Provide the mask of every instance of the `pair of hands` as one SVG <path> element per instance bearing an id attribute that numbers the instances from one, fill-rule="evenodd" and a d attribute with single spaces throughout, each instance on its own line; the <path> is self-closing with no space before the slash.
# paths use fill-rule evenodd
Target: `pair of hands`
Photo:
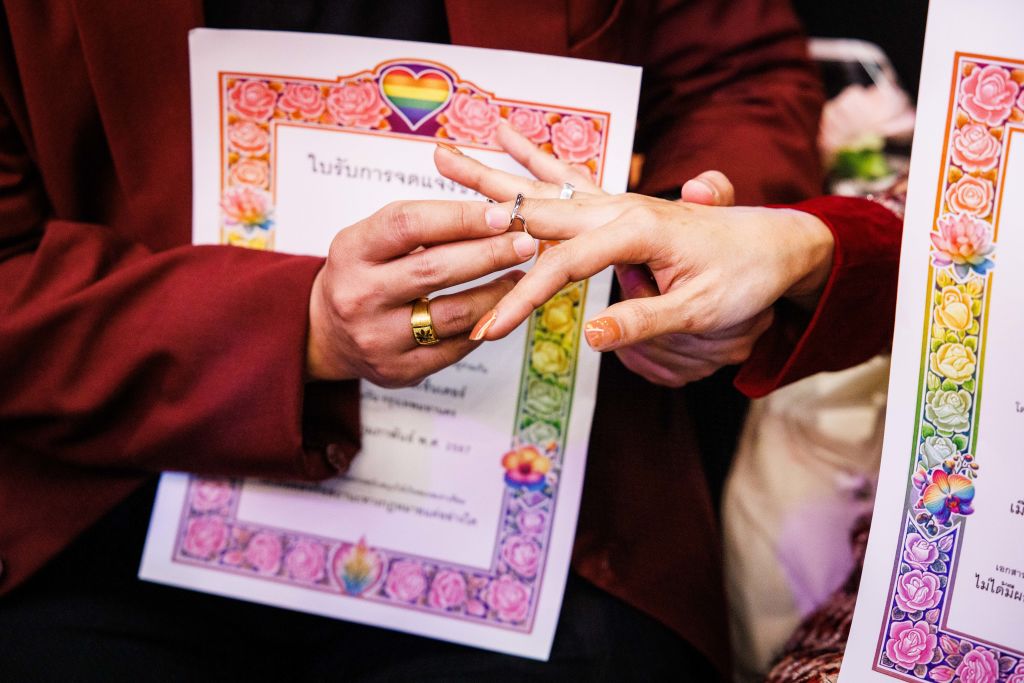
<path id="1" fill-rule="evenodd" d="M 496 340 L 508 334 L 568 282 L 584 279 L 615 263 L 626 298 L 586 324 L 588 342 L 598 350 L 615 350 L 626 365 L 653 382 L 675 387 L 706 376 L 723 365 L 745 361 L 759 335 L 771 324 L 771 306 L 781 295 L 814 301 L 827 276 L 831 261 L 832 235 L 818 219 L 800 212 L 774 209 L 732 208 L 732 187 L 722 174 L 705 173 L 683 186 L 681 203 L 634 195 L 607 196 L 585 175 L 542 152 L 505 125 L 497 132 L 500 144 L 538 179 L 530 180 L 492 169 L 449 148 L 438 147 L 434 160 L 441 174 L 506 204 L 492 205 L 476 202 L 396 202 L 338 234 L 311 293 L 307 369 L 317 379 L 365 378 L 382 386 L 407 386 L 465 356 L 482 340 Z M 520 191 L 528 197 L 521 209 L 535 238 L 567 241 L 545 251 L 527 276 L 513 272 L 475 289 L 432 299 L 431 313 L 441 344 L 416 347 L 409 325 L 410 301 L 428 293 L 523 263 L 535 253 L 535 241 L 508 229 L 512 198 Z M 553 199 L 566 179 L 578 188 L 573 200 Z M 470 338 L 464 336 L 479 318 Z"/>

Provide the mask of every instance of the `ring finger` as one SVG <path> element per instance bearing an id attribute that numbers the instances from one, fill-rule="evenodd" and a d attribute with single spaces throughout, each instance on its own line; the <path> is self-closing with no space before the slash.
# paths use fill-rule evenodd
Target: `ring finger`
<path id="1" fill-rule="evenodd" d="M 539 180 L 534 180 L 489 167 L 479 161 L 461 153 L 454 153 L 445 148 L 439 147 L 435 152 L 435 164 L 441 174 L 448 178 L 497 201 L 504 202 L 513 200 L 518 193 L 537 198 L 556 199 L 560 197 L 561 186 Z M 591 196 L 578 191 L 575 196 Z M 576 179 L 574 174 L 569 180 Z"/>
<path id="2" fill-rule="evenodd" d="M 432 326 L 438 339 L 446 340 L 455 337 L 468 337 L 469 332 L 478 319 L 486 313 L 506 294 L 510 291 L 523 275 L 522 271 L 511 271 L 490 282 L 456 293 L 440 295 L 429 300 L 428 309 Z M 404 327 L 411 328 L 411 309 L 409 304 L 396 308 L 395 319 L 403 321 Z M 418 346 L 410 333 L 409 340 L 409 349 Z"/>

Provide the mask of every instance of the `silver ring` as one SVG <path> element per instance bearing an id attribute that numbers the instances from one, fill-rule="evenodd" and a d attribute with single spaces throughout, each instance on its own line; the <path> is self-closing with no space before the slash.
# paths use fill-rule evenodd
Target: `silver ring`
<path id="1" fill-rule="evenodd" d="M 522 193 L 518 193 L 515 199 L 511 212 L 509 224 L 509 230 L 513 227 L 514 223 L 518 220 L 521 224 L 523 231 L 527 236 L 532 237 L 529 232 L 526 219 L 519 211 L 524 199 L 524 195 Z"/>
<path id="2" fill-rule="evenodd" d="M 575 188 L 572 184 L 568 182 L 564 182 L 562 185 L 559 197 L 559 199 L 572 199 L 575 193 Z"/>

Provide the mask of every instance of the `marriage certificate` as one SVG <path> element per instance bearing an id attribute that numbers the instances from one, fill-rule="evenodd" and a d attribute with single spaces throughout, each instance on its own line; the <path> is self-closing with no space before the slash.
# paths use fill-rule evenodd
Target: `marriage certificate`
<path id="1" fill-rule="evenodd" d="M 597 383 L 599 356 L 581 344 L 581 323 L 608 304 L 609 272 L 563 289 L 506 340 L 489 344 L 411 389 L 389 390 L 362 383 L 362 450 L 346 476 L 315 485 L 204 478 L 171 472 L 162 478 L 140 572 L 145 579 L 541 659 L 549 655 L 569 566 Z M 452 143 L 491 166 L 527 175 L 494 141 L 496 126 L 505 121 L 559 158 L 589 173 L 609 192 L 626 189 L 640 79 L 640 68 L 504 51 L 328 35 L 199 29 L 190 34 L 194 176 L 194 241 L 324 256 L 335 233 L 397 199 L 451 199 L 483 201 L 483 197 L 439 175 L 431 162 L 437 141 Z"/>
<path id="2" fill-rule="evenodd" d="M 841 681 L 1024 682 L 1024 458 L 1020 439 L 1024 427 L 1024 160 L 1024 45 L 1020 38 L 1024 7 L 1018 0 L 933 0 L 930 6 L 904 232 L 885 440 L 874 516 L 852 630 L 840 676 Z"/>

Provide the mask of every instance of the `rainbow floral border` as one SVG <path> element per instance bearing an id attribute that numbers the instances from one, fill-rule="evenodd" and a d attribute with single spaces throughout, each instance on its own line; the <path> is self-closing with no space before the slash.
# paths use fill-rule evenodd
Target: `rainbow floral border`
<path id="1" fill-rule="evenodd" d="M 221 72 L 219 85 L 221 118 L 221 242 L 258 249 L 273 248 L 275 195 L 274 168 L 277 130 L 281 124 L 379 136 L 453 142 L 465 147 L 496 149 L 495 132 L 500 123 L 507 122 L 541 148 L 599 180 L 607 143 L 608 113 L 562 107 L 500 98 L 461 78 L 450 68 L 435 62 L 402 59 L 383 62 L 372 70 L 330 80 Z M 359 166 L 341 158 L 322 159 L 310 154 L 313 172 L 348 179 L 369 179 L 399 186 L 439 188 L 458 196 L 470 194 L 470 190 L 439 175 L 425 175 L 399 168 Z"/>
<path id="2" fill-rule="evenodd" d="M 877 646 L 874 670 L 905 681 L 992 683 L 999 681 L 1024 683 L 1024 654 L 957 634 L 947 627 L 949 598 L 956 574 L 962 534 L 975 507 L 975 483 L 981 471 L 976 451 L 978 408 L 981 396 L 987 316 L 995 265 L 997 229 L 1006 160 L 1012 132 L 1024 130 L 1024 62 L 958 53 L 955 58 L 941 176 L 931 232 L 929 278 L 915 431 L 898 558 L 895 563 L 885 618 Z M 975 575 L 977 587 L 1012 600 L 1024 601 L 1024 596 L 1013 584 Z"/>
<path id="3" fill-rule="evenodd" d="M 587 282 L 568 285 L 532 315 L 529 324 L 510 450 L 496 458 L 494 475 L 504 477 L 503 510 L 491 564 L 485 571 L 375 546 L 366 539 L 334 539 L 241 521 L 236 517 L 242 480 L 191 477 L 173 551 L 173 561 L 527 633 L 533 628 L 552 529 L 572 403 Z M 583 166 L 600 181 L 610 114 L 500 99 L 461 79 L 448 66 L 403 58 L 383 63 L 372 70 L 332 81 L 235 73 L 220 73 L 222 144 L 222 243 L 270 250 L 276 228 L 273 221 L 275 131 L 279 125 L 299 125 L 371 135 L 453 140 L 464 146 L 493 149 L 495 127 L 504 119 L 557 157 Z M 403 185 L 435 185 L 452 193 L 466 194 L 470 191 L 442 177 L 379 171 L 375 180 Z M 419 74 L 430 74 L 432 83 L 411 107 L 408 87 L 389 99 L 388 75 L 398 72 L 407 86 Z M 319 170 L 363 178 L 375 170 L 354 168 L 341 161 Z"/>

